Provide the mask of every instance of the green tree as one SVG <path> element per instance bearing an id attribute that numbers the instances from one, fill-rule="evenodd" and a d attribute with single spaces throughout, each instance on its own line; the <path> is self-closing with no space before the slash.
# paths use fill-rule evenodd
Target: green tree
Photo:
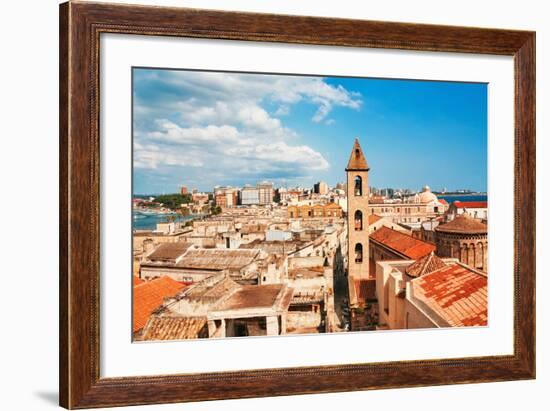
<path id="1" fill-rule="evenodd" d="M 213 215 L 217 215 L 221 213 L 222 211 L 221 207 L 219 206 L 212 205 L 210 209 L 210 214 Z"/>
<path id="2" fill-rule="evenodd" d="M 164 207 L 168 208 L 172 210 L 179 210 L 182 204 L 188 204 L 192 202 L 192 196 L 189 194 L 179 194 L 170 194 L 160 195 L 155 198 L 155 201 L 164 205 Z"/>

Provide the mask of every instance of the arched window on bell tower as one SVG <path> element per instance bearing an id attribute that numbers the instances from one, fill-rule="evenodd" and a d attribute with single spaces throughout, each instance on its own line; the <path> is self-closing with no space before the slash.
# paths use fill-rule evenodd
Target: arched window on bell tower
<path id="1" fill-rule="evenodd" d="M 355 246 L 355 263 L 362 263 L 363 261 L 363 247 L 361 243 L 357 243 Z"/>
<path id="2" fill-rule="evenodd" d="M 354 195 L 357 196 L 362 196 L 362 179 L 360 176 L 356 176 L 354 180 Z"/>
<path id="3" fill-rule="evenodd" d="M 358 211 L 355 211 L 354 220 L 355 224 L 355 231 L 362 231 L 363 229 L 363 215 L 361 211 L 360 210 L 356 210 Z"/>

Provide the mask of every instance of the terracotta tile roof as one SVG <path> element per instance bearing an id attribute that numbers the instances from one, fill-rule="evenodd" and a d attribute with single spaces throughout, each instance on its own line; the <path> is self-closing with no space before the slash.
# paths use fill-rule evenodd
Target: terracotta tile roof
<path id="1" fill-rule="evenodd" d="M 187 339 L 206 338 L 208 335 L 206 317 L 193 317 L 171 316 L 157 316 L 155 315 L 150 318 L 145 327 L 143 333 L 142 340 L 178 340 Z"/>
<path id="2" fill-rule="evenodd" d="M 487 225 L 471 217 L 467 214 L 462 214 L 457 216 L 450 222 L 445 224 L 439 225 L 435 228 L 435 231 L 449 233 L 465 233 L 480 234 L 487 233 Z"/>
<path id="3" fill-rule="evenodd" d="M 370 235 L 370 239 L 382 244 L 391 249 L 403 255 L 407 258 L 416 260 L 435 250 L 435 245 L 433 244 L 422 241 L 399 231 L 394 230 L 385 226 L 383 226 Z"/>
<path id="4" fill-rule="evenodd" d="M 370 170 L 368 165 L 365 157 L 363 153 L 358 139 L 356 137 L 354 144 L 349 160 L 347 165 L 346 170 Z"/>
<path id="5" fill-rule="evenodd" d="M 413 263 L 405 269 L 406 274 L 412 277 L 419 277 L 426 274 L 433 272 L 447 266 L 438 256 L 436 256 L 433 251 Z"/>
<path id="6" fill-rule="evenodd" d="M 135 276 L 133 276 L 133 286 L 136 286 L 143 283 L 145 281 Z"/>
<path id="7" fill-rule="evenodd" d="M 372 204 L 385 204 L 385 197 L 381 196 L 373 196 L 369 198 L 369 203 Z"/>
<path id="8" fill-rule="evenodd" d="M 465 202 L 459 201 L 455 201 L 453 204 L 458 208 L 487 208 L 487 201 L 469 201 Z"/>
<path id="9" fill-rule="evenodd" d="M 455 327 L 468 326 L 486 326 L 488 322 L 487 287 L 487 277 L 482 274 L 463 265 L 455 263 L 436 271 L 417 278 L 411 281 L 412 291 L 411 301 L 420 301 L 433 311 L 442 319 L 451 326 Z"/>
<path id="10" fill-rule="evenodd" d="M 228 277 L 225 277 L 219 281 L 213 282 L 208 278 L 192 286 L 185 294 L 187 298 L 196 299 L 203 299 L 216 300 L 235 291 L 240 288 L 240 285 Z"/>
<path id="11" fill-rule="evenodd" d="M 369 214 L 368 217 L 368 224 L 371 225 L 384 218 L 376 214 Z"/>
<path id="12" fill-rule="evenodd" d="M 439 202 L 444 205 L 448 205 L 448 202 L 444 199 L 440 198 L 442 199 L 438 199 Z"/>
<path id="13" fill-rule="evenodd" d="M 184 257 L 175 265 L 179 267 L 201 269 L 220 270 L 227 269 L 239 269 L 253 262 L 260 252 L 260 250 L 256 249 L 194 249 L 188 251 Z"/>
<path id="14" fill-rule="evenodd" d="M 133 331 L 136 332 L 144 327 L 153 311 L 162 305 L 165 298 L 174 296 L 180 292 L 186 286 L 169 277 L 165 276 L 138 285 L 133 288 Z"/>
<path id="15" fill-rule="evenodd" d="M 163 243 L 158 246 L 147 258 L 153 261 L 174 261 L 178 258 L 182 256 L 191 247 L 192 243 L 182 242 L 175 242 L 173 243 Z"/>

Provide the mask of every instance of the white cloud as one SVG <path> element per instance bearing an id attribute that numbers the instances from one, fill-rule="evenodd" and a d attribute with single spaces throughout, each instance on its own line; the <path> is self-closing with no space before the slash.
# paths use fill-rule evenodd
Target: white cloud
<path id="1" fill-rule="evenodd" d="M 147 73 L 142 76 L 138 74 L 137 80 L 155 88 L 162 100 L 158 103 L 164 106 L 173 102 L 182 112 L 182 116 L 188 121 L 213 121 L 227 119 L 232 112 L 231 106 L 244 102 L 257 105 L 262 101 L 269 101 L 281 104 L 279 115 L 286 112 L 291 105 L 302 101 L 318 106 L 317 114 L 311 120 L 320 121 L 320 116 L 326 115 L 335 107 L 344 107 L 358 110 L 363 103 L 359 93 L 349 91 L 340 85 L 336 86 L 326 83 L 323 78 L 314 77 L 202 72 L 176 71 L 161 71 L 152 76 Z M 182 99 L 182 95 L 192 96 L 186 100 Z M 191 109 L 191 113 L 186 112 Z"/>
<path id="2" fill-rule="evenodd" d="M 311 171 L 326 170 L 331 166 L 321 153 L 300 142 L 301 138 L 295 131 L 285 126 L 279 117 L 289 114 L 293 104 L 304 103 L 315 106 L 316 110 L 311 120 L 316 123 L 333 124 L 334 120 L 326 118 L 335 107 L 342 107 L 358 110 L 362 103 L 361 96 L 342 87 L 328 84 L 322 78 L 180 71 L 137 71 L 135 77 L 134 102 L 134 164 L 137 169 L 166 172 L 165 167 L 170 168 L 170 173 L 181 174 L 180 179 L 212 180 L 230 176 L 246 176 L 271 179 L 291 177 L 301 178 Z M 264 108 L 266 104 L 277 107 L 272 115 Z"/>
<path id="3" fill-rule="evenodd" d="M 283 142 L 276 143 L 259 145 L 255 146 L 241 147 L 230 148 L 227 152 L 228 155 L 247 160 L 257 160 L 266 164 L 270 163 L 291 165 L 301 169 L 320 170 L 324 170 L 329 168 L 329 162 L 318 152 L 305 145 L 299 146 L 290 146 Z"/>
<path id="4" fill-rule="evenodd" d="M 290 111 L 290 107 L 287 105 L 282 105 L 278 107 L 279 108 L 275 111 L 274 115 L 279 116 L 284 116 L 289 115 Z"/>
<path id="5" fill-rule="evenodd" d="M 226 125 L 222 126 L 209 125 L 205 127 L 195 127 L 183 128 L 172 122 L 165 119 L 157 120 L 158 130 L 147 134 L 153 140 L 160 141 L 165 143 L 186 144 L 219 143 L 223 143 L 228 142 L 234 144 L 243 144 L 247 142 L 242 140 L 236 127 Z"/>
<path id="6" fill-rule="evenodd" d="M 180 152 L 173 150 L 167 150 L 160 146 L 153 144 L 142 145 L 140 144 L 134 144 L 134 153 L 133 157 L 134 167 L 138 169 L 149 169 L 153 170 L 163 166 L 192 167 L 200 167 L 204 165 L 200 158 L 189 152 Z"/>

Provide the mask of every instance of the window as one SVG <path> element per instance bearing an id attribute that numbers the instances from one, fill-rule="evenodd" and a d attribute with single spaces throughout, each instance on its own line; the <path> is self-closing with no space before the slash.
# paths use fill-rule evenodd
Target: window
<path id="1" fill-rule="evenodd" d="M 362 263 L 363 261 L 363 249 L 362 244 L 358 243 L 355 246 L 355 262 L 358 263 Z"/>
<path id="2" fill-rule="evenodd" d="M 362 196 L 362 179 L 360 176 L 356 176 L 354 180 L 354 195 L 357 196 Z"/>
<path id="3" fill-rule="evenodd" d="M 355 218 L 354 216 L 355 222 L 355 231 L 362 231 L 363 229 L 363 216 L 361 211 L 359 210 L 358 209 L 355 213 Z"/>

